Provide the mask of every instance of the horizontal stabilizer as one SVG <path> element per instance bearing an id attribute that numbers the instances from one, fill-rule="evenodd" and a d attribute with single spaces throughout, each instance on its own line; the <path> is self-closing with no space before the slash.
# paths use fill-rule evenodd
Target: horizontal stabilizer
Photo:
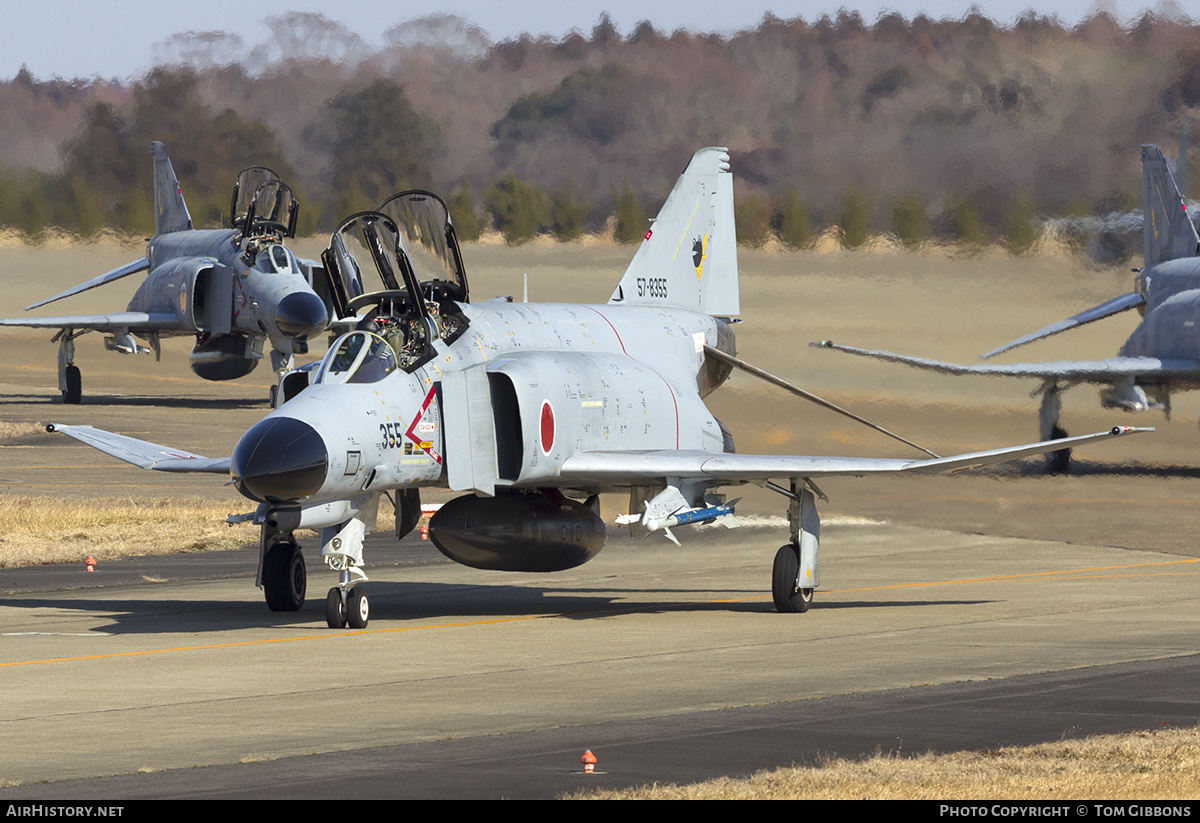
<path id="1" fill-rule="evenodd" d="M 828 340 L 811 343 L 812 347 L 838 351 L 888 362 L 895 362 L 944 374 L 1019 377 L 1062 380 L 1106 384 L 1129 378 L 1150 382 L 1181 378 L 1200 379 L 1200 361 L 1183 358 L 1119 357 L 1090 361 L 1053 361 L 1033 363 L 965 365 L 899 354 L 881 350 L 870 350 L 838 344 Z"/>
<path id="2" fill-rule="evenodd" d="M 1038 331 L 1009 342 L 998 348 L 981 355 L 981 359 L 988 359 L 996 355 L 1037 340 L 1135 308 L 1145 303 L 1144 297 L 1136 292 L 1131 292 L 1046 327 Z"/>
<path id="3" fill-rule="evenodd" d="M 53 296 L 30 305 L 24 309 L 28 311 L 61 299 L 77 294 L 122 278 L 134 273 L 149 270 L 149 259 L 144 257 L 100 275 Z"/>
<path id="4" fill-rule="evenodd" d="M 114 457 L 142 468 L 171 472 L 193 472 L 229 474 L 230 458 L 211 458 L 113 433 L 83 425 L 49 424 L 46 431 L 60 432 Z"/>

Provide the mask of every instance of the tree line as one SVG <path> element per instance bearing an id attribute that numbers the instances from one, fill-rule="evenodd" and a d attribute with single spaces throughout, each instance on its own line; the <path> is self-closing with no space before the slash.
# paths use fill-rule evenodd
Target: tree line
<path id="1" fill-rule="evenodd" d="M 458 18 L 437 17 L 388 29 L 383 47 L 372 52 L 319 14 L 272 19 L 278 42 L 240 57 L 217 35 L 172 38 L 177 55 L 132 81 L 37 79 L 25 71 L 0 86 L 0 105 L 8 114 L 0 128 L 0 224 L 34 236 L 53 227 L 88 235 L 105 229 L 142 236 L 152 229 L 149 142 L 166 144 L 198 225 L 222 225 L 233 179 L 243 165 L 268 165 L 281 174 L 302 199 L 302 231 L 323 231 L 401 188 L 430 188 L 447 198 L 463 237 L 493 226 L 514 244 L 544 233 L 568 241 L 586 232 L 610 232 L 621 242 L 637 242 L 690 154 L 703 145 L 728 145 L 734 165 L 739 238 L 754 246 L 774 237 L 797 248 L 831 227 L 849 248 L 882 231 L 913 247 L 932 239 L 976 245 L 1002 241 L 1018 252 L 1032 247 L 1042 218 L 1107 214 L 1141 202 L 1138 148 L 1155 141 L 1173 154 L 1177 131 L 1200 107 L 1200 26 L 1188 18 L 1148 12 L 1126 25 L 1101 12 L 1072 27 L 1031 11 L 1007 27 L 974 13 L 955 21 L 885 14 L 871 24 L 846 11 L 811 22 L 767 17 L 757 27 L 731 35 L 659 31 L 646 22 L 624 35 L 604 16 L 590 32 L 492 42 Z M 1200 163 L 1193 163 L 1190 183 L 1200 182 Z"/>

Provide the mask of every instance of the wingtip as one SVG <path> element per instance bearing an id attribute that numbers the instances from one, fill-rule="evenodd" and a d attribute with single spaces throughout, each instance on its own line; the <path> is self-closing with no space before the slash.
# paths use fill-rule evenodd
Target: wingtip
<path id="1" fill-rule="evenodd" d="M 1020 338 L 1019 340 L 1011 341 L 995 349 L 979 355 L 979 359 L 986 360 L 1015 348 L 1025 342 L 1030 342 Z"/>

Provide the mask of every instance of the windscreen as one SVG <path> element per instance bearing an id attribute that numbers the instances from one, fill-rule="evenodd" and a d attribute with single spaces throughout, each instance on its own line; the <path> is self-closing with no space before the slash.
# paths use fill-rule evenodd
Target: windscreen
<path id="1" fill-rule="evenodd" d="M 372 383 L 381 380 L 397 368 L 397 359 L 391 345 L 377 335 L 364 331 L 355 331 L 342 337 L 332 346 L 321 364 L 316 383 Z"/>

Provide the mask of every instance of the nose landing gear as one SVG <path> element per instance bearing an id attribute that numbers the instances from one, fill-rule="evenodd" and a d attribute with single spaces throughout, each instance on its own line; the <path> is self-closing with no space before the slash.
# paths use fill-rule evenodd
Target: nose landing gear
<path id="1" fill-rule="evenodd" d="M 369 618 L 369 603 L 366 591 L 360 586 L 355 586 L 348 591 L 336 585 L 329 590 L 326 600 L 326 613 L 327 625 L 331 628 L 365 629 Z"/>

